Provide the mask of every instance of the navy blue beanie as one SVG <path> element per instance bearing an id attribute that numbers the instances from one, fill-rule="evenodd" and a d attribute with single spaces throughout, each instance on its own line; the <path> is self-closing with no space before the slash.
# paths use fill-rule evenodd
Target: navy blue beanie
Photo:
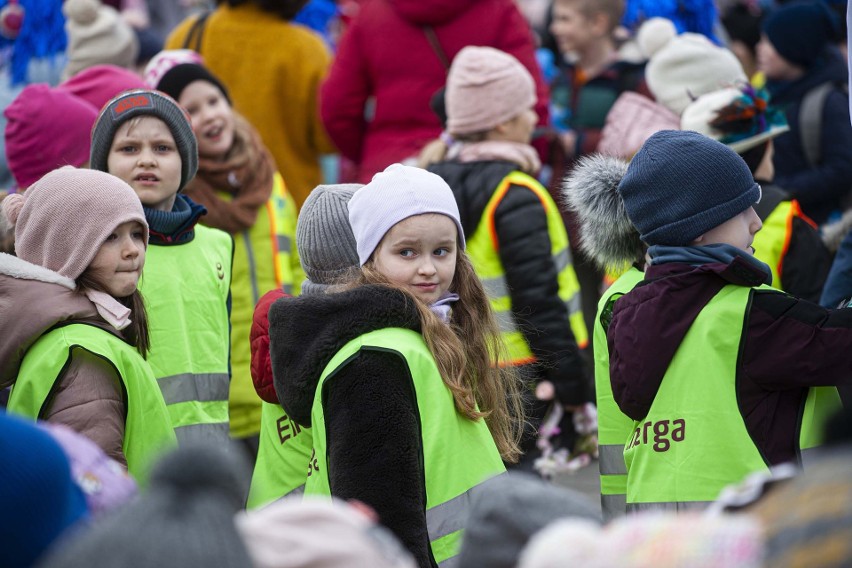
<path id="1" fill-rule="evenodd" d="M 782 6 L 770 13 L 763 23 L 763 31 L 778 53 L 789 62 L 802 67 L 809 67 L 822 53 L 830 41 L 837 35 L 839 23 L 828 7 L 822 1 L 810 1 L 793 3 Z"/>
<path id="2" fill-rule="evenodd" d="M 741 213 L 760 200 L 761 191 L 742 157 L 722 143 L 692 131 L 663 130 L 656 133 L 649 138 L 632 159 L 625 175 L 618 187 L 629 219 L 639 231 L 642 241 L 650 245 L 686 246 L 704 233 Z"/>

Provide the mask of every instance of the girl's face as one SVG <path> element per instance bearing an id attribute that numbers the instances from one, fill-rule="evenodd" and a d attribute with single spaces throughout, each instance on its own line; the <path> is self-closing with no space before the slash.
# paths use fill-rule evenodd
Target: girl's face
<path id="1" fill-rule="evenodd" d="M 222 159 L 230 149 L 234 141 L 235 122 L 233 112 L 224 95 L 214 84 L 203 80 L 197 80 L 185 87 L 178 102 L 190 115 L 193 129 L 198 141 L 198 149 L 201 156 L 212 159 Z"/>
<path id="2" fill-rule="evenodd" d="M 144 265 L 146 248 L 145 235 L 143 226 L 138 221 L 130 221 L 117 226 L 103 243 L 89 267 L 94 279 L 102 285 L 107 293 L 114 297 L 119 298 L 130 296 L 136 289 Z"/>
<path id="3" fill-rule="evenodd" d="M 525 144 L 529 144 L 538 119 L 538 115 L 533 108 L 529 108 L 513 118 L 495 128 L 489 138 L 493 140 L 501 140 Z"/>
<path id="4" fill-rule="evenodd" d="M 451 286 L 455 273 L 458 231 L 455 222 L 443 214 L 423 214 L 407 218 L 393 226 L 385 235 L 373 255 L 374 266 L 378 271 L 392 282 L 403 287 L 428 305 L 438 300 Z"/>
<path id="5" fill-rule="evenodd" d="M 171 211 L 180 185 L 182 161 L 172 134 L 165 122 L 153 116 L 144 116 L 124 122 L 116 131 L 107 161 L 108 173 L 120 178 L 131 186 L 139 197 L 142 204 L 150 208 L 163 211 Z"/>
<path id="6" fill-rule="evenodd" d="M 802 68 L 793 64 L 780 55 L 764 33 L 758 43 L 756 49 L 758 70 L 764 73 L 767 79 L 772 80 L 794 80 L 803 74 Z"/>

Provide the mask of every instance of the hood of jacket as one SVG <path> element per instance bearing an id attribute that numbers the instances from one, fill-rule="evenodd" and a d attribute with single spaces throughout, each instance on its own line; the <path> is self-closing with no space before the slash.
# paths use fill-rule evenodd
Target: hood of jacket
<path id="1" fill-rule="evenodd" d="M 416 26 L 438 26 L 451 20 L 468 9 L 474 4 L 483 0 L 387 0 L 393 9 L 404 19 Z"/>
<path id="2" fill-rule="evenodd" d="M 282 298 L 274 302 L 269 311 L 270 353 L 276 394 L 285 412 L 303 426 L 310 426 L 310 415 L 318 382 L 325 367 L 338 351 L 349 341 L 369 332 L 384 328 L 397 327 L 420 331 L 420 316 L 413 298 L 398 290 L 376 285 L 367 285 L 343 292 L 320 295 Z"/>
<path id="3" fill-rule="evenodd" d="M 670 263 L 646 267 L 645 280 L 630 292 L 618 299 L 613 308 L 611 321 L 607 330 L 607 339 L 610 355 L 610 377 L 614 398 L 622 412 L 634 420 L 643 420 L 648 413 L 671 361 L 696 317 L 712 298 L 726 285 L 758 286 L 765 280 L 767 274 L 740 258 L 736 258 L 728 264 L 712 263 L 697 266 L 681 263 Z"/>
<path id="4" fill-rule="evenodd" d="M 77 292 L 74 281 L 48 269 L 7 254 L 0 254 L 0 388 L 4 388 L 14 383 L 26 352 L 41 335 L 60 324 L 71 322 L 92 324 L 117 334 L 98 314 L 95 306 L 88 298 Z"/>
<path id="5" fill-rule="evenodd" d="M 498 185 L 508 174 L 518 169 L 515 164 L 503 161 L 479 161 L 462 163 L 457 161 L 445 161 L 429 166 L 428 170 L 442 177 L 452 189 L 458 206 L 461 224 L 465 232 L 465 240 L 469 239 L 476 231 L 484 210 Z"/>

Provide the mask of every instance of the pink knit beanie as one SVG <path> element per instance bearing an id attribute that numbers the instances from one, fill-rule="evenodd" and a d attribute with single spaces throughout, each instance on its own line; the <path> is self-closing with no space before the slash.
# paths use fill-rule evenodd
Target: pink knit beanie
<path id="1" fill-rule="evenodd" d="M 89 160 L 89 143 L 92 127 L 97 117 L 97 109 L 85 101 L 67 92 L 51 88 L 46 84 L 33 84 L 25 87 L 3 113 L 7 120 L 5 136 L 7 163 L 20 189 L 24 190 L 47 172 L 64 165 L 82 166 Z"/>
<path id="2" fill-rule="evenodd" d="M 57 90 L 66 91 L 92 104 L 95 108 L 99 112 L 108 101 L 125 91 L 146 88 L 145 83 L 140 75 L 130 70 L 113 65 L 104 64 L 90 67 L 78 73 L 58 86 Z"/>
<path id="3" fill-rule="evenodd" d="M 25 194 L 11 194 L 2 201 L 2 209 L 15 228 L 15 250 L 18 257 L 26 261 L 52 270 L 74 281 L 88 268 L 103 243 L 116 227 L 126 222 L 136 221 L 143 225 L 145 242 L 148 238 L 148 227 L 140 201 L 131 187 L 117 177 L 99 171 L 79 169 L 68 166 L 51 171 L 33 184 Z"/>
<path id="4" fill-rule="evenodd" d="M 464 48 L 455 56 L 449 71 L 445 96 L 447 116 L 447 131 L 454 136 L 487 131 L 531 108 L 537 101 L 534 81 L 528 70 L 513 56 L 494 48 L 469 46 Z"/>

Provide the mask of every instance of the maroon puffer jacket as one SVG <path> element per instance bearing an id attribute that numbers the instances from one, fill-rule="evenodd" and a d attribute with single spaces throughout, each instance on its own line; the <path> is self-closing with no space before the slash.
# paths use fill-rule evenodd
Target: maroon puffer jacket
<path id="1" fill-rule="evenodd" d="M 250 333 L 251 359 L 251 375 L 257 393 L 263 401 L 277 405 L 279 401 L 274 387 L 269 345 L 269 321 L 268 317 L 269 309 L 274 302 L 280 298 L 289 296 L 280 289 L 274 289 L 262 296 L 255 308 Z"/>

